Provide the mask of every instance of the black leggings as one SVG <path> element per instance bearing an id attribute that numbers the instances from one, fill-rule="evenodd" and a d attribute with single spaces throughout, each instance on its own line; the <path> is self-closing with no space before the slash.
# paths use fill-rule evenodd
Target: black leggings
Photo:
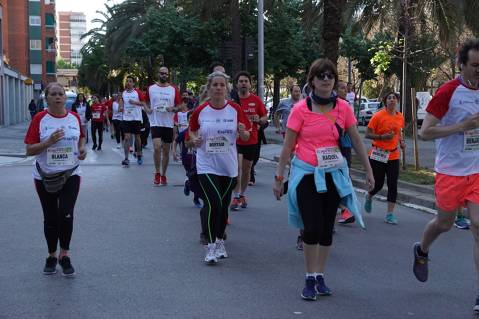
<path id="1" fill-rule="evenodd" d="M 373 190 L 369 193 L 370 196 L 374 196 L 377 193 L 383 188 L 385 177 L 387 177 L 387 187 L 388 185 L 387 201 L 390 202 L 395 203 L 397 198 L 397 186 L 400 166 L 399 159 L 395 160 L 390 160 L 386 163 L 380 162 L 375 160 L 369 159 L 372 168 L 375 181 L 375 186 Z"/>
<path id="2" fill-rule="evenodd" d="M 203 233 L 206 235 L 209 243 L 215 242 L 216 238 L 223 238 L 228 217 L 229 204 L 230 204 L 232 191 L 236 184 L 238 178 L 234 178 L 226 176 L 220 176 L 212 174 L 198 174 L 199 182 L 203 192 L 204 204 L 200 213 Z"/>
<path id="3" fill-rule="evenodd" d="M 100 146 L 101 147 L 103 139 L 103 123 L 101 122 L 96 122 L 92 121 L 91 125 L 92 139 L 94 145 L 97 145 L 96 141 L 96 131 L 98 131 L 99 141 L 98 146 Z"/>
<path id="4" fill-rule="evenodd" d="M 113 126 L 114 126 L 116 142 L 119 143 L 120 143 L 120 137 L 122 142 L 124 139 L 124 133 L 121 127 L 121 121 L 119 120 L 113 120 Z"/>
<path id="5" fill-rule="evenodd" d="M 309 245 L 331 246 L 333 230 L 337 209 L 339 205 L 340 199 L 330 173 L 326 173 L 325 177 L 326 179 L 327 192 L 323 193 L 317 193 L 313 174 L 305 175 L 296 188 L 298 206 L 304 225 L 303 236 L 303 242 Z"/>
<path id="6" fill-rule="evenodd" d="M 35 179 L 35 185 L 41 203 L 44 216 L 44 233 L 47 243 L 49 253 L 56 253 L 58 241 L 60 242 L 60 249 L 69 250 L 69 245 L 71 240 L 73 228 L 73 216 L 74 208 L 79 191 L 80 185 L 80 177 L 77 175 L 72 175 L 67 181 L 61 190 L 56 193 L 49 193 L 46 191 L 42 181 Z"/>

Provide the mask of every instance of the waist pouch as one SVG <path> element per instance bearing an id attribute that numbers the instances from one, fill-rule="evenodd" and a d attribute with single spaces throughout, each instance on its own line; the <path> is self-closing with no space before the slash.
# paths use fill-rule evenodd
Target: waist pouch
<path id="1" fill-rule="evenodd" d="M 79 165 L 65 171 L 57 172 L 59 173 L 48 174 L 43 171 L 37 161 L 36 166 L 39 174 L 42 178 L 42 182 L 45 188 L 48 193 L 56 193 L 61 190 L 68 179 L 72 174 L 78 167 Z"/>

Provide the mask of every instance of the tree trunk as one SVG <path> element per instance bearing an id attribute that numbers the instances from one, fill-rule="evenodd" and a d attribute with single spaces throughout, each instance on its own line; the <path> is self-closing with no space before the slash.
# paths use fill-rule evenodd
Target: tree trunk
<path id="1" fill-rule="evenodd" d="M 345 9 L 346 0 L 324 0 L 323 21 L 323 44 L 322 48 L 324 56 L 332 61 L 336 66 L 337 64 L 339 47 L 339 40 L 342 30 L 342 16 Z"/>
<path id="2" fill-rule="evenodd" d="M 279 104 L 280 96 L 280 88 L 281 78 L 280 76 L 275 74 L 274 77 L 273 81 L 274 85 L 273 100 L 273 106 L 277 106 Z"/>
<path id="3" fill-rule="evenodd" d="M 237 72 L 241 71 L 242 55 L 242 51 L 241 28 L 241 24 L 239 6 L 239 0 L 232 0 L 230 3 L 230 15 L 232 19 L 232 73 L 231 71 L 232 76 L 235 76 Z"/>

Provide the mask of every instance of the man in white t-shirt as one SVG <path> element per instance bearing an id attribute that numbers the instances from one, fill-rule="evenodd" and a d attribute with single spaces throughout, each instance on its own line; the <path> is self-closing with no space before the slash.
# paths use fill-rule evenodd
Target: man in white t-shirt
<path id="1" fill-rule="evenodd" d="M 427 113 L 422 125 L 419 135 L 422 140 L 436 140 L 436 146 L 437 150 L 435 164 L 436 178 L 435 185 L 436 205 L 438 209 L 437 215 L 428 223 L 423 233 L 421 241 L 414 244 L 414 263 L 413 270 L 414 274 L 419 281 L 424 282 L 428 280 L 428 254 L 430 246 L 443 232 L 447 232 L 453 225 L 457 212 L 463 207 L 467 207 L 471 222 L 471 229 L 474 239 L 474 249 L 476 272 L 479 273 L 479 39 L 467 41 L 459 51 L 458 61 L 460 65 L 461 74 L 455 79 L 447 82 L 439 88 L 427 107 Z M 472 310 L 479 314 L 479 295 Z"/>
<path id="2" fill-rule="evenodd" d="M 352 86 L 352 84 L 353 83 L 349 82 L 347 84 L 347 90 L 346 99 L 354 111 L 354 104 L 356 97 L 356 95 Z"/>
<path id="3" fill-rule="evenodd" d="M 180 103 L 181 105 L 181 96 L 178 89 L 173 85 L 169 83 L 169 69 L 166 67 L 160 67 L 158 77 L 159 81 L 148 88 L 146 95 L 147 108 L 146 110 L 148 114 L 150 122 L 152 139 L 154 148 L 154 160 L 155 166 L 154 185 L 167 185 L 166 173 L 169 162 L 169 158 L 170 146 L 173 141 L 174 133 L 174 116 L 177 111 Z"/>

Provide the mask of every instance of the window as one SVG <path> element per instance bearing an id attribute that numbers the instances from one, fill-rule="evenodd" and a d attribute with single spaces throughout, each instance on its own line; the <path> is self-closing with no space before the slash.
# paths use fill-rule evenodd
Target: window
<path id="1" fill-rule="evenodd" d="M 54 74 L 56 73 L 55 68 L 55 62 L 53 61 L 46 61 L 46 73 L 49 74 Z"/>
<path id="2" fill-rule="evenodd" d="M 45 25 L 48 27 L 55 27 L 55 20 L 54 15 L 46 13 L 48 14 L 45 14 Z"/>
<path id="3" fill-rule="evenodd" d="M 32 26 L 41 26 L 41 17 L 39 16 L 29 16 L 29 25 Z"/>
<path id="4" fill-rule="evenodd" d="M 45 5 L 54 4 L 55 4 L 55 1 L 53 0 L 45 0 Z"/>
<path id="5" fill-rule="evenodd" d="M 41 50 L 41 40 L 30 40 L 30 50 Z"/>
<path id="6" fill-rule="evenodd" d="M 46 50 L 50 52 L 55 52 L 56 50 L 55 43 L 55 39 L 50 37 L 47 37 L 46 40 Z"/>
<path id="7" fill-rule="evenodd" d="M 41 75 L 42 73 L 42 65 L 40 64 L 30 64 L 30 73 L 33 75 Z"/>

